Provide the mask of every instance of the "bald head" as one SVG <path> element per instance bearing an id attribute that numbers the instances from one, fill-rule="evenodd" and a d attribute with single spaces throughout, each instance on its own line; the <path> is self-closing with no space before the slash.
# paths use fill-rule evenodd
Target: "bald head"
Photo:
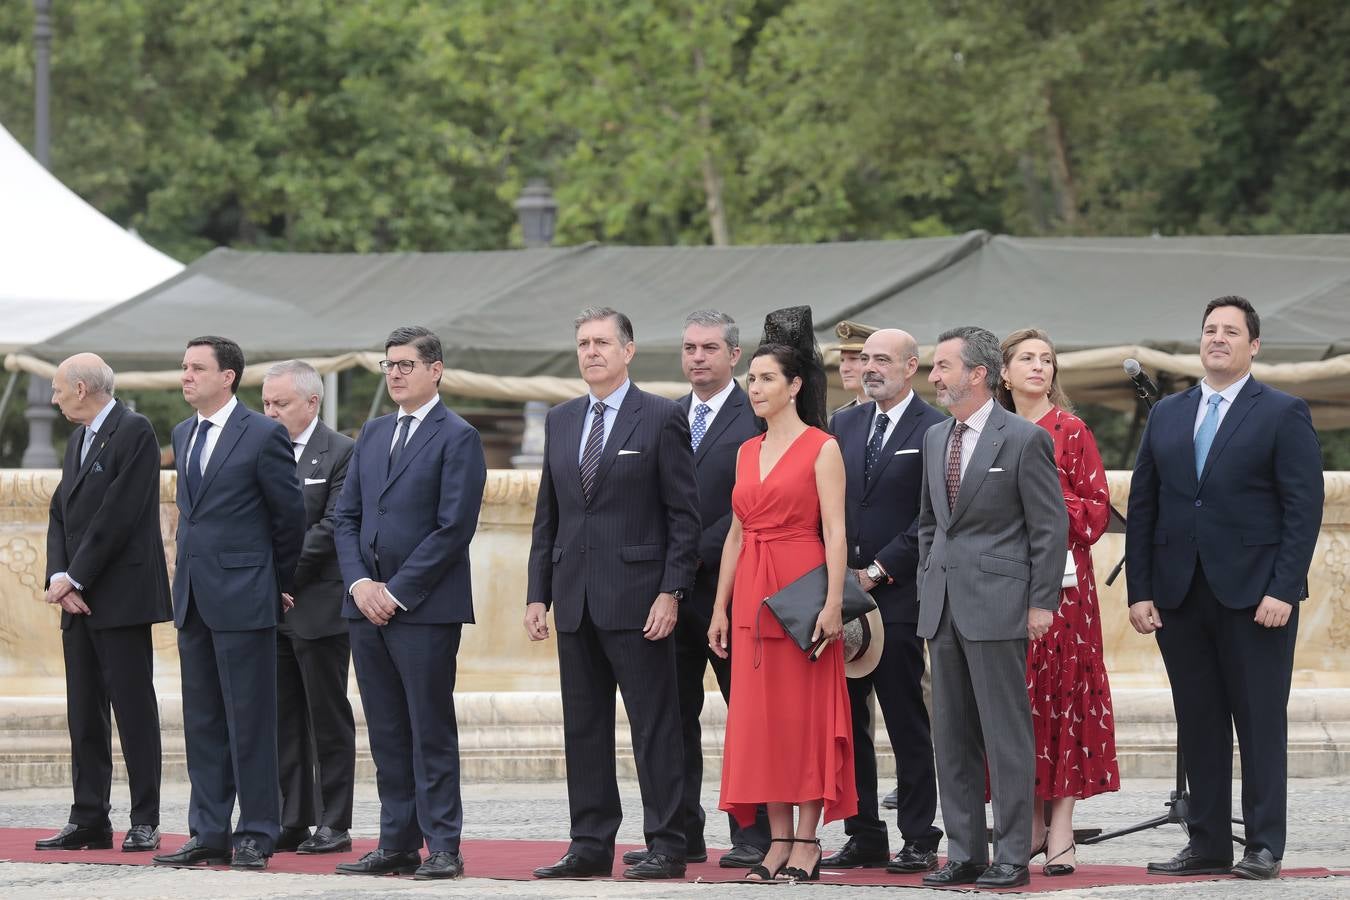
<path id="1" fill-rule="evenodd" d="M 868 337 L 861 353 L 863 391 L 875 402 L 882 411 L 887 411 L 906 398 L 910 389 L 910 383 L 918 368 L 917 343 L 911 334 L 899 329 L 880 329 Z"/>
<path id="2" fill-rule="evenodd" d="M 89 425 L 112 398 L 114 389 L 114 372 L 100 356 L 90 353 L 79 353 L 68 358 L 59 365 L 53 381 L 53 402 L 67 419 L 78 424 Z"/>

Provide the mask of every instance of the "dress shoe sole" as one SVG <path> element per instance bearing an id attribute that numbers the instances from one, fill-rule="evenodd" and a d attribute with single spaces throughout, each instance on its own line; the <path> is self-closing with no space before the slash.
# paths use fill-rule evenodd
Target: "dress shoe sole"
<path id="1" fill-rule="evenodd" d="M 151 852 L 160 849 L 160 842 L 155 842 L 154 844 L 138 845 L 130 846 L 123 844 L 121 848 L 121 852 L 130 853 Z"/>
<path id="2" fill-rule="evenodd" d="M 352 847 L 352 841 L 346 841 L 335 845 L 313 848 L 300 848 L 295 851 L 298 855 L 318 855 L 345 852 L 350 851 Z"/>
<path id="3" fill-rule="evenodd" d="M 435 880 L 452 880 L 464 877 L 464 872 L 462 870 L 451 873 L 428 873 L 414 872 L 414 880 L 420 880 L 424 881 Z"/>
<path id="4" fill-rule="evenodd" d="M 1025 886 L 1029 884 L 1031 880 L 1029 874 L 1022 877 L 1006 881 L 1001 880 L 995 881 L 989 881 L 977 879 L 973 885 L 978 889 L 1004 889 Z"/>
<path id="5" fill-rule="evenodd" d="M 1267 872 L 1263 871 L 1261 872 L 1235 865 L 1230 871 L 1233 876 L 1247 880 L 1274 880 L 1279 878 L 1281 872 L 1281 868 L 1278 864 L 1273 870 Z"/>
<path id="6" fill-rule="evenodd" d="M 1177 870 L 1158 870 L 1151 866 L 1146 867 L 1147 874 L 1161 876 L 1181 877 L 1199 875 L 1229 874 L 1233 871 L 1231 865 L 1216 865 L 1214 866 L 1201 866 Z"/>
<path id="7" fill-rule="evenodd" d="M 187 868 L 233 865 L 231 857 L 208 857 L 190 861 L 169 861 L 153 860 L 153 864 L 166 867 Z"/>
<path id="8" fill-rule="evenodd" d="M 638 881 L 659 880 L 684 880 L 687 874 L 683 871 L 656 874 L 633 874 L 629 872 L 625 872 L 623 878 L 630 880 Z"/>
<path id="9" fill-rule="evenodd" d="M 335 874 L 341 875 L 363 877 L 376 877 L 392 875 L 414 875 L 421 864 L 418 865 L 397 867 L 379 870 L 365 871 L 352 871 L 341 869 L 335 869 Z"/>
<path id="10" fill-rule="evenodd" d="M 718 862 L 719 868 L 728 869 L 748 869 L 763 863 L 763 857 L 751 860 L 750 859 L 729 861 L 725 857 Z"/>
<path id="11" fill-rule="evenodd" d="M 938 866 L 936 860 L 930 863 L 917 863 L 905 865 L 896 865 L 890 862 L 886 866 L 886 871 L 890 874 L 917 874 L 936 870 Z"/>
<path id="12" fill-rule="evenodd" d="M 35 849 L 39 851 L 68 851 L 91 850 L 111 850 L 113 845 L 111 838 L 106 841 L 91 841 L 68 845 L 44 847 L 35 845 Z"/>
<path id="13" fill-rule="evenodd" d="M 266 861 L 260 861 L 262 862 L 246 863 L 231 862 L 230 869 L 238 871 L 264 871 L 267 867 Z"/>

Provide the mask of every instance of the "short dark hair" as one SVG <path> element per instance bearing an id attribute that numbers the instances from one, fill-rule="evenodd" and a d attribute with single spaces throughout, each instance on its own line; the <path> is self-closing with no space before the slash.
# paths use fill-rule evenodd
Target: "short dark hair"
<path id="1" fill-rule="evenodd" d="M 245 367 L 245 356 L 239 345 L 228 338 L 210 335 L 192 338 L 187 344 L 188 348 L 199 346 L 208 346 L 212 348 L 218 366 L 222 371 L 231 370 L 236 374 L 230 388 L 233 395 L 238 391 Z"/>
<path id="2" fill-rule="evenodd" d="M 439 337 L 432 331 L 422 326 L 403 326 L 393 330 L 386 340 L 384 348 L 387 353 L 390 347 L 412 345 L 417 352 L 420 360 L 429 365 L 435 362 L 443 362 L 443 351 Z"/>
<path id="3" fill-rule="evenodd" d="M 960 353 L 964 368 L 971 370 L 978 366 L 984 366 L 986 370 L 985 385 L 992 394 L 996 391 L 1001 379 L 1002 352 L 998 338 L 989 330 L 976 326 L 959 326 L 943 332 L 938 336 L 938 343 L 960 338 L 964 344 Z"/>
<path id="4" fill-rule="evenodd" d="M 634 334 L 632 324 L 629 318 L 624 314 L 608 307 L 588 307 L 580 312 L 574 321 L 574 333 L 586 322 L 610 319 L 615 320 L 621 345 L 634 342 Z"/>
<path id="5" fill-rule="evenodd" d="M 1260 318 L 1250 301 L 1240 296 L 1234 295 L 1228 295 L 1213 299 L 1206 306 L 1202 320 L 1202 329 L 1210 314 L 1216 309 L 1222 307 L 1234 307 L 1240 309 L 1244 314 L 1248 331 L 1248 340 L 1255 340 L 1260 338 Z"/>

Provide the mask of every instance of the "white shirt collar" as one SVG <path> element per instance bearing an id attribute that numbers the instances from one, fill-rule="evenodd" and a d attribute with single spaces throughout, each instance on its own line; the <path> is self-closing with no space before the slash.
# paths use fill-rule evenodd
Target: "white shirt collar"
<path id="1" fill-rule="evenodd" d="M 967 418 L 965 423 L 969 430 L 977 434 L 981 433 L 987 422 L 992 412 L 994 401 L 992 397 L 990 399 Z"/>
<path id="2" fill-rule="evenodd" d="M 588 409 L 593 409 L 596 402 L 602 402 L 608 407 L 617 412 L 621 407 L 631 384 L 631 379 L 626 378 L 623 383 L 602 401 L 595 396 L 593 392 L 588 391 Z"/>
<path id="3" fill-rule="evenodd" d="M 1240 379 L 1221 391 L 1215 391 L 1203 378 L 1200 382 L 1202 395 L 1201 402 L 1202 407 L 1209 402 L 1209 397 L 1216 393 L 1222 396 L 1227 403 L 1231 406 L 1245 385 L 1251 379 L 1250 371 Z"/>
<path id="4" fill-rule="evenodd" d="M 296 438 L 292 442 L 297 448 L 306 446 L 310 440 L 317 427 L 320 418 L 316 415 L 304 431 Z"/>
<path id="5" fill-rule="evenodd" d="M 237 397 L 232 395 L 226 404 L 210 416 L 202 416 L 199 412 L 197 418 L 198 429 L 202 420 L 205 419 L 211 422 L 218 431 L 224 427 L 228 422 L 238 403 Z"/>
<path id="6" fill-rule="evenodd" d="M 101 430 L 107 418 L 110 414 L 116 403 L 115 399 L 110 399 L 109 401 L 94 418 L 88 427 L 90 432 L 97 433 Z"/>
<path id="7" fill-rule="evenodd" d="M 890 428 L 900 421 L 903 417 L 915 395 L 914 391 L 910 389 L 903 400 L 889 410 L 884 413 L 888 418 L 888 434 Z M 875 424 L 877 416 L 883 414 L 879 406 L 874 403 L 874 413 L 872 419 L 872 428 L 875 429 Z"/>
<path id="8" fill-rule="evenodd" d="M 691 412 L 695 411 L 699 404 L 706 404 L 710 410 L 709 415 L 715 417 L 731 394 L 735 387 L 735 380 L 731 379 L 726 386 L 707 400 L 700 400 L 696 393 L 691 393 Z"/>
<path id="9" fill-rule="evenodd" d="M 399 418 L 411 414 L 419 425 L 422 422 L 433 408 L 440 402 L 440 396 L 436 395 L 424 405 L 415 410 L 409 412 L 400 407 L 398 415 Z"/>

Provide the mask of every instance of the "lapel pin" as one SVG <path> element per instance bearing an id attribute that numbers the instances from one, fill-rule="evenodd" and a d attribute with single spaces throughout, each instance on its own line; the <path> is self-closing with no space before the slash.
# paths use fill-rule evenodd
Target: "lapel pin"
<path id="1" fill-rule="evenodd" d="M 315 459 L 311 459 L 311 464 L 317 464 L 318 462 L 317 458 L 313 458 Z"/>

